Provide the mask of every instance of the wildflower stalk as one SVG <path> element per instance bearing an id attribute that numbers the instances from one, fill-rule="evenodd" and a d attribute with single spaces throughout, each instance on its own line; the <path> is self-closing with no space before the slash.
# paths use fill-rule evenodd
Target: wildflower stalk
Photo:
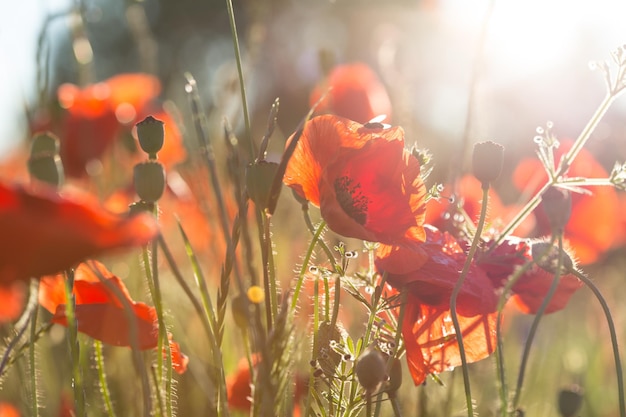
<path id="1" fill-rule="evenodd" d="M 253 159 L 255 154 L 254 145 L 252 140 L 251 127 L 247 102 L 241 55 L 233 7 L 232 0 L 226 0 L 227 9 L 229 20 L 237 69 L 242 103 L 242 107 L 246 132 L 246 140 L 249 145 L 249 153 L 250 159 Z"/>
<path id="2" fill-rule="evenodd" d="M 452 292 L 450 299 L 450 310 L 460 354 L 466 399 L 468 417 L 473 417 L 473 407 L 467 360 L 463 342 L 463 337 L 457 314 L 457 299 L 465 279 L 467 275 L 478 246 L 484 226 L 487 212 L 489 193 L 489 187 L 483 183 L 482 191 L 483 190 L 481 211 L 475 234 L 461 273 Z"/>
<path id="3" fill-rule="evenodd" d="M 318 279 L 314 281 L 313 322 L 313 344 L 311 360 L 312 365 L 316 360 L 315 354 L 318 352 L 318 347 L 319 339 L 318 341 L 319 319 L 319 284 Z M 305 417 L 309 416 L 311 409 L 311 400 L 315 394 L 318 403 L 321 401 L 317 397 L 318 394 L 315 388 L 315 379 L 314 372 L 309 372 L 308 391 L 305 404 L 304 415 Z"/>
<path id="4" fill-rule="evenodd" d="M 275 276 L 275 272 L 273 266 L 273 261 L 271 235 L 270 228 L 270 216 L 266 215 L 262 222 L 263 228 L 262 249 L 261 251 L 262 255 L 264 282 L 265 291 L 266 295 L 265 300 L 266 306 L 266 318 L 268 328 L 272 328 L 274 319 L 278 315 L 277 300 L 277 293 Z"/>
<path id="5" fill-rule="evenodd" d="M 594 113 L 591 118 L 570 149 L 563 157 L 555 174 L 527 203 L 519 213 L 513 218 L 494 242 L 492 248 L 497 247 L 504 239 L 508 235 L 523 222 L 530 213 L 539 205 L 542 195 L 550 186 L 555 185 L 561 182 L 563 177 L 568 171 L 572 163 L 587 142 L 593 132 L 596 128 L 611 105 L 623 90 L 619 89 L 610 89 L 607 94 Z"/>
<path id="6" fill-rule="evenodd" d="M 94 339 L 94 347 L 96 367 L 97 369 L 101 393 L 105 408 L 108 417 L 115 417 L 115 413 L 112 404 L 108 384 L 106 378 L 106 374 L 104 364 L 103 351 L 102 346 L 102 342 Z"/>
<path id="7" fill-rule="evenodd" d="M 293 294 L 290 307 L 292 312 L 295 312 L 297 305 L 301 288 L 303 284 L 305 275 L 308 269 L 311 258 L 316 244 L 320 239 L 320 237 L 324 229 L 325 229 L 326 223 L 322 220 L 316 229 L 310 244 L 305 255 L 300 271 L 296 285 Z"/>
<path id="8" fill-rule="evenodd" d="M 334 256 L 332 252 L 326 243 L 323 239 L 318 239 L 317 242 L 327 256 L 328 260 L 332 264 L 334 272 L 339 272 L 338 265 Z M 310 216 L 308 208 L 308 202 L 302 203 L 302 209 L 304 217 L 305 222 L 308 229 L 312 234 L 316 234 L 316 229 L 313 225 Z"/>
<path id="9" fill-rule="evenodd" d="M 85 408 L 85 393 L 83 385 L 83 380 L 82 371 L 80 367 L 80 347 L 78 337 L 77 321 L 75 316 L 76 300 L 73 293 L 74 279 L 74 270 L 67 270 L 65 273 L 65 299 L 66 297 L 65 311 L 68 327 L 68 341 L 72 366 L 72 375 L 76 417 L 86 417 Z"/>
<path id="10" fill-rule="evenodd" d="M 587 287 L 592 291 L 600 303 L 606 318 L 609 329 L 614 357 L 616 374 L 620 412 L 620 417 L 626 417 L 626 405 L 624 395 L 624 382 L 622 368 L 619 351 L 617 335 L 614 322 L 610 310 L 606 301 L 599 290 L 591 280 L 582 273 L 576 270 L 570 271 L 579 279 L 584 282 Z"/>
<path id="11" fill-rule="evenodd" d="M 11 339 L 3 353 L 2 358 L 0 361 L 0 383 L 2 377 L 8 368 L 8 366 L 15 362 L 15 358 L 19 356 L 24 349 L 24 345 L 18 350 L 12 358 L 10 355 L 13 350 L 28 328 L 32 313 L 28 312 L 26 316 L 22 316 L 16 325 L 19 329 L 16 335 Z M 39 338 L 39 334 L 37 334 L 35 339 L 31 337 L 30 343 L 28 341 L 25 345 L 28 346 L 33 343 Z"/>
<path id="12" fill-rule="evenodd" d="M 513 408 L 517 409 L 518 407 L 525 375 L 525 373 L 530 351 L 539 322 L 543 316 L 558 287 L 561 275 L 563 263 L 563 237 L 561 232 L 557 237 L 559 254 L 557 260 L 557 267 L 553 281 L 542 303 L 536 313 L 530 328 L 526 343 L 525 343 L 519 370 L 516 388 L 513 401 Z"/>
<path id="13" fill-rule="evenodd" d="M 530 260 L 515 270 L 513 274 L 508 279 L 500 295 L 497 306 L 496 333 L 497 346 L 495 354 L 498 378 L 500 383 L 500 400 L 502 405 L 501 410 L 502 417 L 508 417 L 508 387 L 506 382 L 504 362 L 504 350 L 501 327 L 502 325 L 502 313 L 510 292 L 517 281 L 535 264 L 544 260 L 551 250 L 552 246 L 556 240 L 556 236 L 552 236 L 550 243 L 546 250 L 540 254 L 538 261 Z"/>
<path id="14" fill-rule="evenodd" d="M 144 258 L 146 275 L 151 284 L 149 286 L 157 315 L 158 329 L 157 360 L 157 374 L 159 382 L 157 390 L 161 389 L 164 382 L 166 416 L 170 417 L 173 416 L 172 394 L 172 366 L 171 349 L 168 338 L 164 315 L 164 311 L 161 292 L 157 262 L 158 250 L 158 240 L 155 239 L 151 244 L 151 265 L 147 263 L 148 259 L 147 249 L 144 247 Z M 163 374 L 163 353 L 165 349 L 165 381 Z"/>
<path id="15" fill-rule="evenodd" d="M 31 399 L 31 416 L 35 417 L 39 417 L 39 412 L 38 389 L 37 379 L 35 342 L 34 342 L 37 336 L 37 329 L 36 327 L 39 307 L 36 303 L 32 310 L 30 322 L 30 335 L 29 358 L 30 385 L 32 398 Z M 31 287 L 31 291 L 38 292 L 38 285 L 34 284 Z"/>
<path id="16" fill-rule="evenodd" d="M 367 325 L 363 343 L 362 348 L 364 349 L 369 346 L 373 325 L 378 312 L 379 304 L 382 292 L 387 280 L 387 271 L 384 271 L 379 285 L 375 287 L 375 289 L 372 295 L 371 300 L 370 312 Z"/>

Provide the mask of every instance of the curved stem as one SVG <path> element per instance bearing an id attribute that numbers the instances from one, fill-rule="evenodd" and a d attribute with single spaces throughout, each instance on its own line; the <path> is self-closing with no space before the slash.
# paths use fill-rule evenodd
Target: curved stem
<path id="1" fill-rule="evenodd" d="M 464 381 L 468 417 L 473 417 L 473 408 L 468 368 L 466 354 L 463 343 L 463 337 L 458 318 L 456 308 L 457 299 L 465 279 L 467 275 L 478 246 L 484 226 L 487 212 L 489 184 L 483 184 L 483 193 L 481 210 L 479 220 L 473 240 L 461 273 L 451 295 L 450 302 L 450 312 L 454 327 L 462 365 L 462 370 Z"/>
<path id="2" fill-rule="evenodd" d="M 524 348 L 518 376 L 516 388 L 513 403 L 513 408 L 517 409 L 519 404 L 525 373 L 531 347 L 540 321 L 544 314 L 558 287 L 561 275 L 563 262 L 563 238 L 561 233 L 557 236 L 558 242 L 558 256 L 557 269 L 552 283 L 542 303 L 536 313 L 529 332 Z"/>
<path id="3" fill-rule="evenodd" d="M 303 285 L 305 275 L 316 244 L 320 239 L 321 234 L 325 228 L 326 224 L 323 220 L 318 226 L 316 230 L 310 243 L 304 258 L 303 262 L 295 288 L 291 302 L 291 310 L 295 311 L 302 285 Z"/>
<path id="4" fill-rule="evenodd" d="M 624 395 L 624 383 L 621 363 L 618 345 L 617 335 L 614 322 L 610 310 L 606 301 L 599 290 L 592 281 L 579 271 L 573 270 L 573 274 L 577 276 L 580 280 L 584 282 L 595 295 L 602 307 L 609 328 L 610 334 L 614 357 L 617 380 L 618 395 L 620 411 L 620 417 L 626 417 L 626 407 Z"/>

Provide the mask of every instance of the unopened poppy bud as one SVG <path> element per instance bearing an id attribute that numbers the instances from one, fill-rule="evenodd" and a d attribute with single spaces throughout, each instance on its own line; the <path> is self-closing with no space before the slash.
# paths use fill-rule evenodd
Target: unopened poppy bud
<path id="1" fill-rule="evenodd" d="M 273 182 L 275 176 L 279 166 L 277 163 L 261 160 L 247 166 L 246 173 L 246 183 L 248 194 L 257 207 L 264 210 L 267 206 L 269 196 Z"/>
<path id="2" fill-rule="evenodd" d="M 381 384 L 387 380 L 388 376 L 386 370 L 386 362 L 382 353 L 378 350 L 372 347 L 368 347 L 356 361 L 355 370 L 356 375 L 359 382 L 365 389 L 367 391 L 371 393 L 375 392 L 380 388 Z"/>
<path id="3" fill-rule="evenodd" d="M 542 196 L 542 205 L 547 218 L 550 224 L 551 228 L 553 234 L 559 234 L 563 232 L 565 226 L 569 220 L 571 214 L 572 202 L 570 192 L 560 187 L 550 186 L 544 193 Z"/>
<path id="4" fill-rule="evenodd" d="M 236 325 L 241 329 L 245 329 L 248 327 L 250 319 L 250 302 L 247 295 L 241 294 L 232 299 L 231 305 L 231 311 Z"/>
<path id="5" fill-rule="evenodd" d="M 141 200 L 149 202 L 156 202 L 162 195 L 165 189 L 165 171 L 162 164 L 157 161 L 145 161 L 134 166 L 134 179 L 135 189 L 137 194 Z"/>
<path id="6" fill-rule="evenodd" d="M 473 175 L 482 183 L 482 187 L 484 188 L 488 187 L 490 183 L 498 178 L 502 170 L 504 147 L 501 145 L 491 141 L 487 141 L 475 144 L 473 152 Z"/>
<path id="7" fill-rule="evenodd" d="M 156 155 L 162 148 L 164 141 L 164 123 L 161 121 L 151 116 L 147 116 L 144 120 L 136 124 L 137 134 L 141 148 L 148 154 L 150 159 L 156 159 Z"/>
<path id="8" fill-rule="evenodd" d="M 64 172 L 62 163 L 59 154 L 59 146 L 57 137 L 49 133 L 35 135 L 31 147 L 30 156 L 27 165 L 31 178 L 56 187 L 60 186 L 64 179 Z"/>
<path id="9" fill-rule="evenodd" d="M 338 325 L 332 326 L 328 320 L 320 323 L 317 334 L 317 338 L 318 342 L 314 353 L 317 361 L 321 369 L 326 376 L 330 377 L 334 375 L 337 367 L 342 359 L 342 355 L 335 351 L 332 346 L 342 341 L 342 333 Z"/>
<path id="10" fill-rule="evenodd" d="M 390 398 L 395 398 L 396 394 L 402 383 L 402 365 L 400 359 L 393 357 L 389 374 L 389 378 L 386 392 Z"/>
<path id="11" fill-rule="evenodd" d="M 531 250 L 531 254 L 533 261 L 535 261 L 539 267 L 553 274 L 557 272 L 558 264 L 559 248 L 556 246 L 548 242 L 537 242 L 532 245 Z M 561 264 L 562 266 L 561 273 L 568 273 L 574 269 L 574 263 L 571 257 L 563 250 L 561 250 L 561 258 L 562 256 Z"/>
<path id="12" fill-rule="evenodd" d="M 583 394 L 582 390 L 579 386 L 575 385 L 569 388 L 561 390 L 558 395 L 558 404 L 559 412 L 562 417 L 573 417 L 577 414 L 580 409 L 582 405 L 583 398 Z"/>

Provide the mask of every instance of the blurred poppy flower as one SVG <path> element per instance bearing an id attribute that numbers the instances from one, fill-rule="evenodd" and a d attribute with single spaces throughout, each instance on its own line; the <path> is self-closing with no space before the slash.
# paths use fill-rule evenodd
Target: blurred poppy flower
<path id="1" fill-rule="evenodd" d="M 73 292 L 76 299 L 75 314 L 79 332 L 113 346 L 132 346 L 132 319 L 135 323 L 138 348 L 144 350 L 156 348 L 158 344 L 158 327 L 156 309 L 141 302 L 134 301 L 120 278 L 112 274 L 100 262 L 88 261 L 79 265 L 75 270 Z M 39 304 L 54 315 L 51 322 L 67 326 L 67 319 L 65 315 L 66 301 L 64 289 L 65 283 L 64 273 L 41 278 L 39 292 Z M 173 368 L 179 373 L 185 372 L 188 360 L 181 352 L 179 346 L 169 338 Z M 131 311 L 126 310 L 129 306 Z"/>
<path id="2" fill-rule="evenodd" d="M 21 282 L 16 282 L 8 285 L 0 285 L 0 324 L 17 319 L 23 311 L 23 307 L 26 300 L 26 285 Z"/>
<path id="3" fill-rule="evenodd" d="M 246 358 L 241 358 L 234 373 L 230 374 L 226 379 L 227 398 L 229 407 L 233 410 L 241 411 L 246 413 L 250 411 L 252 403 L 251 404 L 252 392 L 251 385 L 252 383 L 250 369 L 248 362 Z M 300 399 L 306 394 L 306 379 L 296 376 L 293 400 L 294 407 L 292 415 L 295 417 L 299 417 L 301 414 L 299 403 Z M 252 365 L 256 368 L 261 358 L 256 354 L 252 356 Z"/>
<path id="4" fill-rule="evenodd" d="M 20 417 L 21 414 L 17 408 L 11 404 L 6 402 L 0 402 L 0 417 Z"/>
<path id="5" fill-rule="evenodd" d="M 502 288 L 506 284 L 508 277 L 512 275 L 516 268 L 532 260 L 533 245 L 547 245 L 542 241 L 534 242 L 514 237 L 507 237 L 502 244 L 484 255 L 478 254 L 476 264 L 482 269 L 492 281 L 495 287 Z M 522 313 L 535 314 L 543 302 L 553 281 L 554 274 L 542 268 L 535 263 L 517 281 L 512 290 L 511 302 L 515 304 Z M 555 293 L 545 311 L 546 314 L 558 311 L 564 308 L 573 294 L 582 287 L 582 283 L 574 274 L 566 273 L 561 276 Z"/>
<path id="6" fill-rule="evenodd" d="M 33 192 L 19 186 L 9 186 L 0 183 L 0 228 L 3 232 L 0 256 L 0 284 L 5 286 L 17 281 L 26 281 L 31 278 L 54 273 L 69 268 L 88 257 L 95 256 L 103 252 L 145 244 L 157 235 L 158 227 L 155 221 L 149 214 L 131 217 L 115 215 L 103 209 L 92 199 L 84 195 L 63 196 L 56 194 L 53 190 L 43 189 Z"/>
<path id="7" fill-rule="evenodd" d="M 619 226 L 619 201 L 615 188 L 607 186 L 586 187 L 593 195 L 572 193 L 572 210 L 570 220 L 566 225 L 564 236 L 573 250 L 578 261 L 583 264 L 589 264 L 595 262 L 606 251 L 612 247 L 616 239 L 616 230 Z M 539 160 L 535 158 L 529 158 L 521 161 L 516 168 L 513 175 L 513 181 L 518 189 L 536 191 L 548 180 L 547 175 Z M 569 168 L 568 177 L 607 178 L 609 174 L 584 147 Z M 550 234 L 550 226 L 541 205 L 534 212 L 537 219 L 537 235 L 544 236 Z M 571 147 L 572 143 L 564 140 L 556 152 L 557 162 Z"/>
<path id="8" fill-rule="evenodd" d="M 363 63 L 351 63 L 353 64 L 339 65 L 332 69 L 325 79 L 315 87 L 310 96 L 311 107 L 328 91 L 327 95 L 317 108 L 319 113 L 329 113 L 362 123 L 366 123 L 378 116 L 386 115 L 387 122 L 391 117 L 391 102 L 384 86 L 371 68 Z"/>
<path id="9" fill-rule="evenodd" d="M 99 159 L 115 140 L 124 128 L 139 120 L 149 103 L 158 96 L 161 87 L 158 79 L 150 75 L 138 73 L 139 74 L 120 74 L 98 83 L 81 88 L 72 84 L 62 84 L 57 91 L 59 104 L 66 112 L 57 133 L 61 139 L 60 153 L 67 176 L 79 177 L 85 174 L 87 164 L 94 159 Z"/>
<path id="10" fill-rule="evenodd" d="M 434 226 L 443 231 L 449 232 L 458 237 L 464 228 L 463 224 L 466 220 L 458 210 L 459 204 L 472 222 L 477 222 L 481 211 L 483 193 L 480 181 L 473 176 L 468 174 L 460 178 L 455 188 L 455 202 L 450 202 L 447 198 L 431 199 L 426 204 L 426 218 L 425 222 Z M 505 205 L 494 189 L 490 187 L 489 192 L 487 220 L 487 226 L 497 229 L 506 224 L 519 212 L 519 207 L 515 205 Z M 534 217 L 529 217 L 512 233 L 518 236 L 526 236 L 534 226 Z"/>
<path id="11" fill-rule="evenodd" d="M 306 125 L 285 172 L 284 183 L 301 196 L 320 208 L 322 216 L 331 230 L 344 236 L 382 243 L 414 245 L 425 238 L 424 223 L 426 189 L 420 175 L 420 164 L 404 147 L 404 132 L 400 127 L 386 128 L 379 124 L 362 124 L 332 115 L 314 117 Z"/>

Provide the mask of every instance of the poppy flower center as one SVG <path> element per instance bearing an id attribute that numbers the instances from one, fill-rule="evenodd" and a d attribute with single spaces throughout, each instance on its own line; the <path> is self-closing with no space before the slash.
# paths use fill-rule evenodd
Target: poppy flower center
<path id="1" fill-rule="evenodd" d="M 362 194 L 362 188 L 360 183 L 356 183 L 350 178 L 346 176 L 341 176 L 334 181 L 334 187 L 337 200 L 344 212 L 358 223 L 362 225 L 366 224 L 369 199 Z"/>

